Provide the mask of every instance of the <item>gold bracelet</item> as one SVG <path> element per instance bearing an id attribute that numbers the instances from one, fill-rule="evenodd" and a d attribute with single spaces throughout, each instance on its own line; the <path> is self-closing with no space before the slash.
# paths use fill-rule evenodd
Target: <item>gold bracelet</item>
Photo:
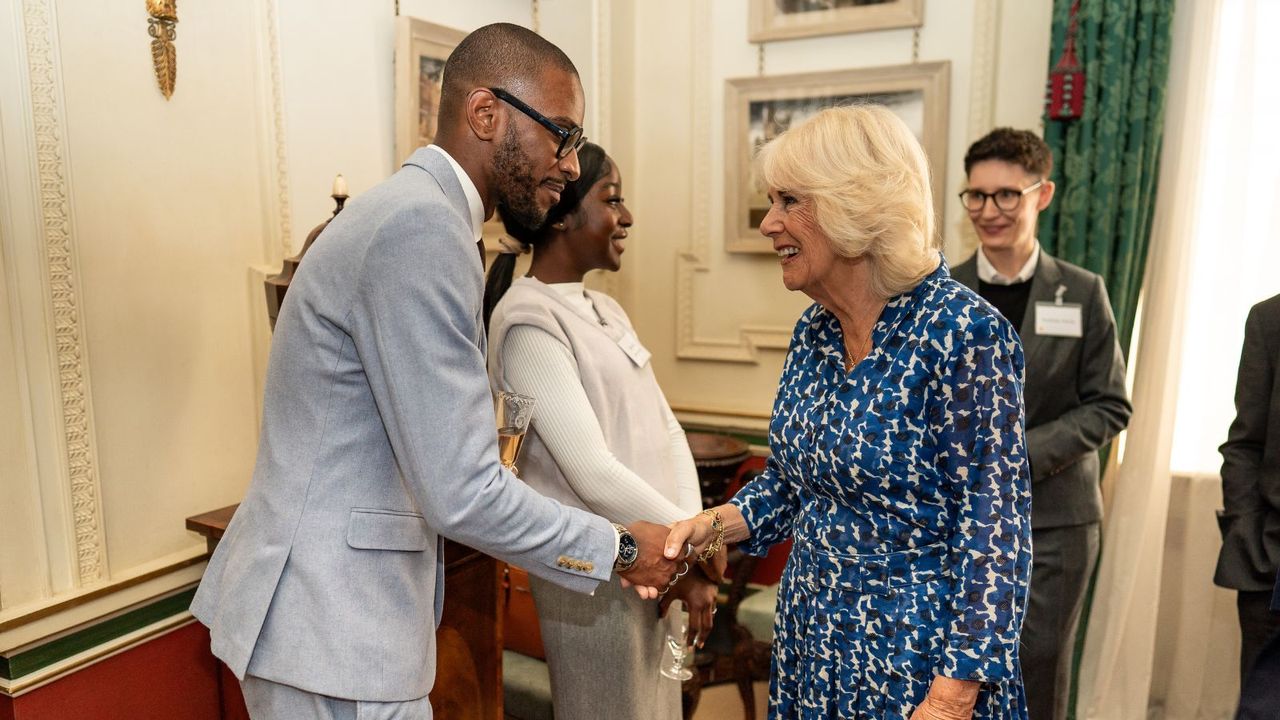
<path id="1" fill-rule="evenodd" d="M 719 512 L 713 509 L 706 509 L 701 511 L 700 515 L 706 515 L 712 518 L 712 524 L 711 529 L 716 535 L 710 544 L 697 558 L 699 562 L 705 562 L 710 559 L 720 550 L 723 545 L 724 535 L 724 526 Z"/>

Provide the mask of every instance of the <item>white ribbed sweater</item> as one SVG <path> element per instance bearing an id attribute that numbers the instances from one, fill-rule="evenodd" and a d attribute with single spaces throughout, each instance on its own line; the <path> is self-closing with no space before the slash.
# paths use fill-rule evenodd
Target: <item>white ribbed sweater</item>
<path id="1" fill-rule="evenodd" d="M 591 511 L 618 522 L 639 519 L 666 524 L 689 517 L 701 509 L 701 497 L 694 463 L 683 431 L 654 382 L 663 409 L 675 477 L 676 498 L 667 498 L 650 483 L 669 484 L 672 478 L 643 479 L 621 462 L 610 450 L 579 375 L 577 363 L 566 345 L 543 329 L 527 324 L 516 324 L 495 340 L 501 345 L 493 348 L 502 382 L 508 389 L 540 399 L 536 405 L 534 422 L 538 436 L 555 461 L 573 491 Z M 571 308 L 585 317 L 600 319 L 599 313 L 580 282 L 547 285 Z"/>

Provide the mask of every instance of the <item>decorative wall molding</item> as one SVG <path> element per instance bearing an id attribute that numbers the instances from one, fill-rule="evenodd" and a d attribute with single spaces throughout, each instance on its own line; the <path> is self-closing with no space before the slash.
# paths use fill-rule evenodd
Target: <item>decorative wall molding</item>
<path id="1" fill-rule="evenodd" d="M 711 213 L 705 210 L 715 206 L 712 196 L 712 99 L 714 94 L 711 81 L 712 61 L 710 42 L 693 42 L 692 47 L 693 102 L 691 167 L 692 187 L 692 209 L 690 242 L 687 249 L 678 253 L 676 260 L 676 355 L 678 359 L 759 364 L 758 354 L 761 349 L 787 350 L 793 328 L 780 326 L 740 326 L 737 340 L 715 340 L 697 337 L 695 325 L 694 291 L 697 275 L 709 272 L 708 260 L 712 245 Z M 689 3 L 692 14 L 692 38 L 712 38 L 711 18 L 712 4 L 704 2 Z"/>
<path id="2" fill-rule="evenodd" d="M 613 69 L 611 0 L 593 0 L 591 16 L 593 23 L 591 29 L 593 39 L 592 52 L 595 71 L 595 82 L 591 94 L 595 107 L 595 126 L 599 144 L 606 149 L 613 147 L 613 139 L 611 130 L 613 109 L 612 78 Z M 599 289 L 615 299 L 621 297 L 622 283 L 618 273 L 614 272 L 599 273 Z"/>
<path id="3" fill-rule="evenodd" d="M 713 429 L 720 432 L 743 435 L 753 444 L 768 446 L 767 437 L 771 417 L 770 413 L 764 413 L 705 406 L 674 404 L 672 409 L 680 423 L 687 429 Z"/>
<path id="4" fill-rule="evenodd" d="M 295 252 L 292 246 L 292 233 L 290 187 L 285 126 L 284 97 L 279 40 L 278 9 L 278 0 L 264 0 L 266 20 L 267 60 L 269 68 L 268 100 L 271 112 L 271 122 L 269 126 L 269 143 L 274 155 L 270 161 L 274 180 L 276 197 L 268 204 L 276 208 L 276 225 L 282 252 L 281 258 L 292 256 Z"/>
<path id="5" fill-rule="evenodd" d="M 595 70 L 595 86 L 592 93 L 593 97 L 597 98 L 596 131 L 606 147 L 612 145 L 611 123 L 613 106 L 612 81 L 613 64 L 612 51 L 611 0 L 593 0 L 592 7 L 593 26 L 592 31 L 594 41 L 593 48 L 593 59 Z"/>
<path id="6" fill-rule="evenodd" d="M 977 0 L 974 13 L 973 48 L 972 64 L 970 74 L 970 93 L 966 145 L 984 135 L 994 128 L 997 75 L 999 56 L 1001 0 Z"/>
<path id="7" fill-rule="evenodd" d="M 56 31 L 51 0 L 23 0 L 23 11 L 36 155 L 37 182 L 51 312 L 70 495 L 76 569 L 80 585 L 104 580 L 107 571 L 89 387 L 88 364 L 80 311 L 64 126 L 62 119 L 61 96 L 54 41 Z"/>

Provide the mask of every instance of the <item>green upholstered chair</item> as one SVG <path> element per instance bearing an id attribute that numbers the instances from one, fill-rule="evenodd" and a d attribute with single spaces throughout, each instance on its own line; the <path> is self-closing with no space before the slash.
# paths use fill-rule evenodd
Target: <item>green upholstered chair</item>
<path id="1" fill-rule="evenodd" d="M 503 657 L 504 715 L 511 720 L 553 720 L 554 717 L 549 672 L 544 661 L 510 650 L 504 650 Z"/>

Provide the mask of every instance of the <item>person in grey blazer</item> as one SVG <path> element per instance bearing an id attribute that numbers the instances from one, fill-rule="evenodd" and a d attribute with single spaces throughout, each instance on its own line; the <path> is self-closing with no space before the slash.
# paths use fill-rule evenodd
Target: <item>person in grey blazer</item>
<path id="1" fill-rule="evenodd" d="M 1223 539 L 1214 578 L 1216 585 L 1236 590 L 1241 637 L 1240 671 L 1242 687 L 1263 646 L 1280 631 L 1280 618 L 1269 607 L 1280 559 L 1280 295 L 1256 304 L 1248 314 L 1235 394 L 1236 416 L 1229 429 L 1227 441 L 1221 446 L 1224 511 L 1218 516 Z"/>
<path id="2" fill-rule="evenodd" d="M 1055 187 L 1049 179 L 1053 156 L 1044 141 L 1031 132 L 999 127 L 972 145 L 965 156 L 967 186 L 960 196 L 981 243 L 976 254 L 953 270 L 955 279 L 977 291 L 1013 323 L 1024 346 L 1027 445 L 1032 475 L 1033 564 L 1029 603 L 1022 631 L 1021 659 L 1030 720 L 1060 720 L 1066 717 L 1075 634 L 1087 586 L 1097 560 L 1102 512 L 1098 450 L 1125 428 L 1132 412 L 1125 386 L 1125 365 L 1107 292 L 1100 276 L 1045 253 L 1036 240 L 1037 215 L 1051 203 Z"/>
<path id="3" fill-rule="evenodd" d="M 239 677 L 252 718 L 430 718 L 429 694 L 435 675 L 435 631 L 443 605 L 443 536 L 477 548 L 572 590 L 587 594 L 617 571 L 649 598 L 675 574 L 675 563 L 661 556 L 667 528 L 639 522 L 627 528 L 545 498 L 522 483 L 500 465 L 482 322 L 483 262 L 476 249 L 483 221 L 499 202 L 531 223 L 539 223 L 568 181 L 577 177 L 584 99 L 576 69 L 562 51 L 527 29 L 501 23 L 480 28 L 463 40 L 446 62 L 436 143 L 416 151 L 395 175 L 349 203 L 314 243 L 293 280 L 275 329 L 267 374 L 259 452 L 251 485 L 205 573 L 191 612 L 211 630 L 213 652 Z"/>

